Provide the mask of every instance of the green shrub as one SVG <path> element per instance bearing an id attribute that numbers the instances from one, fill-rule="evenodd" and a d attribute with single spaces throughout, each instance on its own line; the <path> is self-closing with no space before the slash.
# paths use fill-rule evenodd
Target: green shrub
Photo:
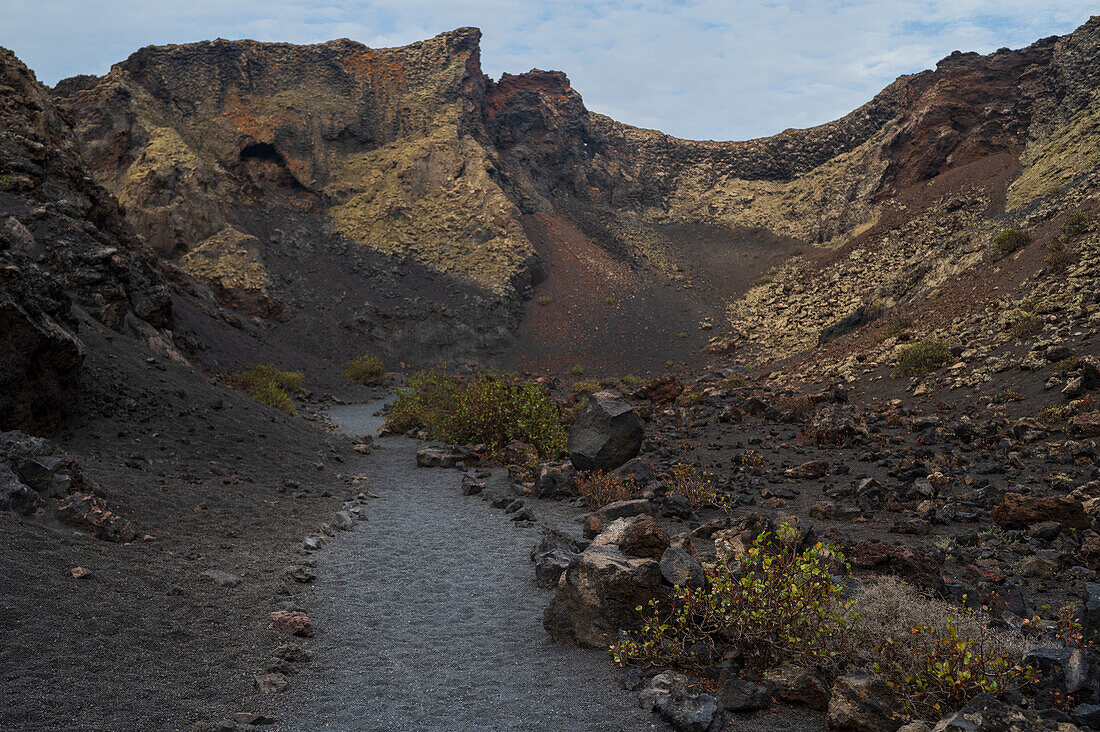
<path id="1" fill-rule="evenodd" d="M 1078 256 L 1077 252 L 1070 248 L 1065 238 L 1060 238 L 1050 242 L 1047 246 L 1048 253 L 1045 259 L 1045 263 L 1050 269 L 1054 273 L 1060 274 L 1065 272 L 1074 264 L 1078 261 Z"/>
<path id="2" fill-rule="evenodd" d="M 600 383 L 595 379 L 586 379 L 572 383 L 571 390 L 576 393 L 593 393 L 598 392 L 601 388 Z"/>
<path id="3" fill-rule="evenodd" d="M 381 359 L 374 355 L 366 354 L 348 362 L 343 366 L 342 375 L 349 380 L 368 386 L 378 386 L 384 384 L 387 376 Z"/>
<path id="4" fill-rule="evenodd" d="M 853 660 L 871 651 L 869 671 L 879 676 L 894 690 L 899 701 L 910 714 L 937 721 L 944 712 L 958 708 L 973 696 L 983 692 L 998 693 L 1023 686 L 1032 675 L 1029 669 L 1018 667 L 1017 662 L 1034 643 L 1021 633 L 1009 629 L 997 630 L 990 627 L 987 616 L 925 596 L 912 587 L 894 578 L 881 578 L 868 584 L 854 602 L 858 615 L 857 632 L 848 638 Z"/>
<path id="5" fill-rule="evenodd" d="M 537 303 L 541 306 L 546 306 L 550 305 L 553 301 L 552 297 L 544 295 L 537 298 Z"/>
<path id="6" fill-rule="evenodd" d="M 693 509 L 714 504 L 716 493 L 715 488 L 708 474 L 699 472 L 692 464 L 678 463 L 670 467 L 668 472 L 667 487 L 670 494 L 683 496 Z"/>
<path id="7" fill-rule="evenodd" d="M 247 366 L 245 370 L 239 373 L 237 377 L 247 390 L 253 387 L 271 383 L 289 392 L 293 392 L 301 390 L 304 384 L 304 373 L 295 371 L 284 371 L 270 364 L 252 363 Z"/>
<path id="8" fill-rule="evenodd" d="M 1043 320 L 1040 316 L 1029 313 L 1021 315 L 1010 322 L 1006 328 L 1006 332 L 1015 339 L 1020 340 L 1033 336 L 1041 332 L 1044 324 Z"/>
<path id="9" fill-rule="evenodd" d="M 387 429 L 401 433 L 420 425 L 426 426 L 436 438 L 456 444 L 481 444 L 498 451 L 513 440 L 530 443 L 543 455 L 557 455 L 564 451 L 566 437 L 560 414 L 545 392 L 533 383 L 517 381 L 505 375 L 489 371 L 481 372 L 469 379 L 450 376 L 440 367 L 413 375 L 406 388 L 400 389 L 385 423 Z"/>
<path id="10" fill-rule="evenodd" d="M 577 491 L 584 501 L 589 510 L 594 511 L 604 506 L 617 501 L 629 499 L 633 495 L 637 488 L 633 481 L 627 480 L 600 471 L 596 471 L 579 478 L 576 485 Z"/>
<path id="11" fill-rule="evenodd" d="M 1079 237 L 1088 231 L 1090 222 L 1089 219 L 1082 210 L 1076 209 L 1068 214 L 1062 228 L 1062 236 L 1068 241 L 1075 239 Z"/>
<path id="12" fill-rule="evenodd" d="M 645 384 L 645 380 L 642 378 L 634 374 L 628 374 L 622 377 L 621 382 L 626 385 L 631 386 L 639 386 Z"/>
<path id="13" fill-rule="evenodd" d="M 249 395 L 262 403 L 290 414 L 295 413 L 294 404 L 290 394 L 302 389 L 304 382 L 303 372 L 285 371 L 268 364 L 251 363 L 235 377 Z"/>
<path id="14" fill-rule="evenodd" d="M 904 349 L 899 356 L 893 374 L 893 378 L 901 378 L 923 374 L 938 369 L 947 363 L 951 357 L 950 350 L 945 342 L 937 340 L 922 340 Z"/>
<path id="15" fill-rule="evenodd" d="M 994 259 L 999 260 L 1025 247 L 1030 241 L 1030 236 L 1025 232 L 1012 228 L 1010 228 L 996 235 L 993 240 L 993 246 L 991 251 Z"/>
<path id="16" fill-rule="evenodd" d="M 289 414 L 295 414 L 294 402 L 287 392 L 275 384 L 270 382 L 266 382 L 255 386 L 249 389 L 248 392 L 252 398 L 268 406 L 279 410 Z"/>
<path id="17" fill-rule="evenodd" d="M 873 666 L 873 671 L 881 677 L 903 703 L 907 713 L 934 720 L 944 713 L 959 708 L 972 698 L 983 693 L 998 694 L 1023 688 L 1034 681 L 1035 671 L 1029 667 L 1022 667 L 1008 654 L 1000 652 L 981 632 L 976 637 L 960 634 L 957 624 L 950 622 L 943 629 L 918 624 L 909 631 L 912 637 L 903 642 L 890 638 L 885 645 L 877 648 L 880 658 Z M 916 657 L 920 669 L 913 671 L 913 645 L 923 646 Z"/>
<path id="18" fill-rule="evenodd" d="M 711 664 L 721 649 L 740 648 L 748 668 L 766 669 L 788 660 L 811 665 L 831 666 L 838 654 L 835 637 L 849 634 L 854 619 L 848 602 L 841 599 L 842 586 L 831 578 L 831 565 L 844 563 L 843 556 L 836 548 L 819 543 L 801 552 L 794 548 L 795 531 L 785 524 L 775 533 L 761 533 L 734 567 L 721 564 L 708 573 L 708 581 L 704 588 L 676 587 L 669 602 L 650 601 L 648 609 L 638 608 L 643 614 L 644 625 L 611 647 L 610 652 L 616 664 L 646 667 L 677 667 L 695 671 Z"/>
<path id="19" fill-rule="evenodd" d="M 575 364 L 570 370 L 571 375 L 578 377 L 583 376 L 585 372 L 584 368 L 579 364 Z"/>

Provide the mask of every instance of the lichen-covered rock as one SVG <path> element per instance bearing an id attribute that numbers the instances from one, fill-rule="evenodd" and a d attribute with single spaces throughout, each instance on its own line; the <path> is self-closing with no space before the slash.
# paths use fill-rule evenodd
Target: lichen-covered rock
<path id="1" fill-rule="evenodd" d="M 633 458 L 640 449 L 644 433 L 644 429 L 640 420 L 629 405 L 610 392 L 597 392 L 568 431 L 568 451 L 571 462 L 577 469 L 586 471 L 595 470 L 611 471 Z"/>
<path id="2" fill-rule="evenodd" d="M 635 608 L 645 605 L 660 593 L 660 574 L 658 562 L 652 559 L 628 557 L 614 545 L 592 545 L 562 575 L 556 594 L 544 613 L 544 627 L 556 642 L 604 649 L 614 641 L 619 631 L 639 628 L 641 616 Z"/>

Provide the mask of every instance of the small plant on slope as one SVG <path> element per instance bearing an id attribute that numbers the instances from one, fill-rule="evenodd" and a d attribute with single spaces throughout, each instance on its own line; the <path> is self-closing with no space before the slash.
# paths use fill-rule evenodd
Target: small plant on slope
<path id="1" fill-rule="evenodd" d="M 919 375 L 938 369 L 949 361 L 951 356 L 950 351 L 946 343 L 936 340 L 923 340 L 912 345 L 903 350 L 899 356 L 892 378 L 901 378 Z"/>
<path id="2" fill-rule="evenodd" d="M 301 390 L 304 383 L 304 376 L 303 372 L 285 371 L 268 364 L 254 363 L 248 365 L 246 369 L 236 375 L 237 379 L 251 397 L 266 405 L 290 414 L 295 413 L 294 403 L 291 397 L 291 393 Z"/>
<path id="3" fill-rule="evenodd" d="M 382 385 L 386 378 L 385 368 L 380 358 L 370 354 L 366 354 L 348 362 L 343 366 L 342 375 L 349 380 L 365 385 L 372 386 Z"/>

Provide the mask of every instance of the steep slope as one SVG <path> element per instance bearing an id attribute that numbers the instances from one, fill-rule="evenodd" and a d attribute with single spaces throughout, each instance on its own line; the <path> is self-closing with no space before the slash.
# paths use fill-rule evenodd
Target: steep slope
<path id="1" fill-rule="evenodd" d="M 156 337 L 153 328 L 171 325 L 169 292 L 152 253 L 135 237 L 112 196 L 90 179 L 81 163 L 73 131 L 51 106 L 45 89 L 35 81 L 33 74 L 6 49 L 0 49 L 0 224 L 0 430 L 17 428 L 35 434 L 48 434 L 64 422 L 75 401 L 84 349 L 79 339 L 74 304 L 106 327 L 145 337 Z"/>

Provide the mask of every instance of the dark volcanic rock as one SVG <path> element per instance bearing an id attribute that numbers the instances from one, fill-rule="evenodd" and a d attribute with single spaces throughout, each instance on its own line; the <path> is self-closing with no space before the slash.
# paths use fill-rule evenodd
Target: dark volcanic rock
<path id="1" fill-rule="evenodd" d="M 579 554 L 579 549 L 571 537 L 559 532 L 551 531 L 543 536 L 539 543 L 532 549 L 531 560 L 535 566 L 536 583 L 542 587 L 552 587 L 556 585 L 560 577 L 576 559 Z"/>
<path id="2" fill-rule="evenodd" d="M 566 570 L 559 583 L 557 593 L 544 613 L 544 627 L 556 642 L 606 649 L 620 629 L 637 629 L 642 618 L 635 608 L 645 605 L 660 593 L 660 574 L 658 562 L 651 559 L 626 557 L 615 545 L 598 545 L 594 543 Z"/>
<path id="3" fill-rule="evenodd" d="M 586 471 L 595 470 L 611 471 L 633 458 L 640 449 L 644 433 L 641 421 L 628 404 L 609 392 L 599 392 L 592 397 L 584 411 L 579 415 L 570 429 L 568 437 L 568 449 L 570 460 L 577 469 Z"/>
<path id="4" fill-rule="evenodd" d="M 828 729 L 832 732 L 892 732 L 900 728 L 905 721 L 893 693 L 883 681 L 860 674 L 850 674 L 837 679 L 834 683 L 828 709 Z"/>

